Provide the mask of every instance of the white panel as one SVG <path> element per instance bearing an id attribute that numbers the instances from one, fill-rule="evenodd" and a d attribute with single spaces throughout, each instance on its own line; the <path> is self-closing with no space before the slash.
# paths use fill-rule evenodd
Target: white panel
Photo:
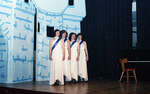
<path id="1" fill-rule="evenodd" d="M 68 4 L 68 0 L 34 0 L 34 2 L 35 2 L 37 7 L 45 10 L 48 12 L 52 12 L 59 13 L 63 12 L 63 11 Z"/>

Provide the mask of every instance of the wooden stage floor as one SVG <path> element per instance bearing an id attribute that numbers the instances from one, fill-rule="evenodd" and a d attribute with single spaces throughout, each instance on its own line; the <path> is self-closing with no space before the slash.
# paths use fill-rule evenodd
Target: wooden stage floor
<path id="1" fill-rule="evenodd" d="M 121 83 L 116 81 L 99 81 L 93 80 L 95 81 L 90 81 L 87 83 L 68 84 L 67 84 L 64 86 L 50 86 L 49 87 L 48 82 L 31 82 L 15 84 L 0 84 L 0 92 L 6 93 L 9 94 L 20 94 L 18 93 L 27 94 L 54 94 L 58 93 L 73 94 L 150 94 L 150 82 L 138 82 L 137 84 L 133 82 L 129 82 L 128 84 L 124 82 L 125 83 Z M 28 93 L 26 92 L 27 90 L 28 92 Z M 20 92 L 17 92 L 18 91 Z"/>

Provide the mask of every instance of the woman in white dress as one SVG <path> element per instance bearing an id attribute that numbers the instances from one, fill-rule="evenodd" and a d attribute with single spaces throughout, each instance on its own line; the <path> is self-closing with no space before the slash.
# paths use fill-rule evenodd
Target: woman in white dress
<path id="1" fill-rule="evenodd" d="M 63 62 L 65 58 L 65 52 L 64 41 L 63 41 L 59 38 L 60 32 L 59 30 L 55 30 L 55 38 L 53 38 L 50 42 L 49 56 L 51 61 L 50 78 L 49 84 L 52 85 L 64 85 L 63 70 Z"/>
<path id="2" fill-rule="evenodd" d="M 64 79 L 66 82 L 70 82 L 71 80 L 71 71 L 70 67 L 71 67 L 70 63 L 71 55 L 70 42 L 67 38 L 68 33 L 64 30 L 62 30 L 61 33 L 61 37 L 64 42 L 65 46 L 65 54 L 64 67 Z"/>
<path id="3" fill-rule="evenodd" d="M 82 35 L 80 32 L 78 35 L 78 40 L 80 47 L 80 54 L 78 66 L 78 74 L 81 82 L 82 81 L 88 81 L 88 76 L 87 67 L 88 55 L 88 51 L 86 42 L 82 40 Z"/>
<path id="4" fill-rule="evenodd" d="M 70 33 L 69 40 L 71 41 L 70 45 L 71 51 L 71 72 L 72 82 L 75 83 L 78 81 L 78 64 L 80 53 L 80 48 L 79 44 L 76 40 L 76 34 L 74 33 Z"/>

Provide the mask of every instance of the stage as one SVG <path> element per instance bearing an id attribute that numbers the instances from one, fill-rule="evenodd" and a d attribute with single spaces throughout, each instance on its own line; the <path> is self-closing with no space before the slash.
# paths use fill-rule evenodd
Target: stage
<path id="1" fill-rule="evenodd" d="M 93 80 L 95 81 L 90 81 L 87 83 L 68 84 L 67 84 L 64 86 L 50 86 L 49 87 L 48 82 L 31 82 L 15 84 L 0 84 L 0 88 L 1 94 L 35 94 L 63 94 L 61 93 L 70 94 L 149 94 L 150 90 L 150 82 L 138 82 L 137 84 L 133 82 L 128 83 L 128 84 L 124 82 L 122 83 L 115 81 L 101 81 Z"/>

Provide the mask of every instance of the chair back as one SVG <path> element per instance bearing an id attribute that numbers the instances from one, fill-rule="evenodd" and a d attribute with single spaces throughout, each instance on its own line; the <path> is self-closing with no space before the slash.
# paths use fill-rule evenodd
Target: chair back
<path id="1" fill-rule="evenodd" d="M 128 61 L 128 59 L 126 58 L 122 58 L 124 59 L 120 59 L 121 66 L 122 72 L 125 72 L 125 63 L 129 62 Z"/>

